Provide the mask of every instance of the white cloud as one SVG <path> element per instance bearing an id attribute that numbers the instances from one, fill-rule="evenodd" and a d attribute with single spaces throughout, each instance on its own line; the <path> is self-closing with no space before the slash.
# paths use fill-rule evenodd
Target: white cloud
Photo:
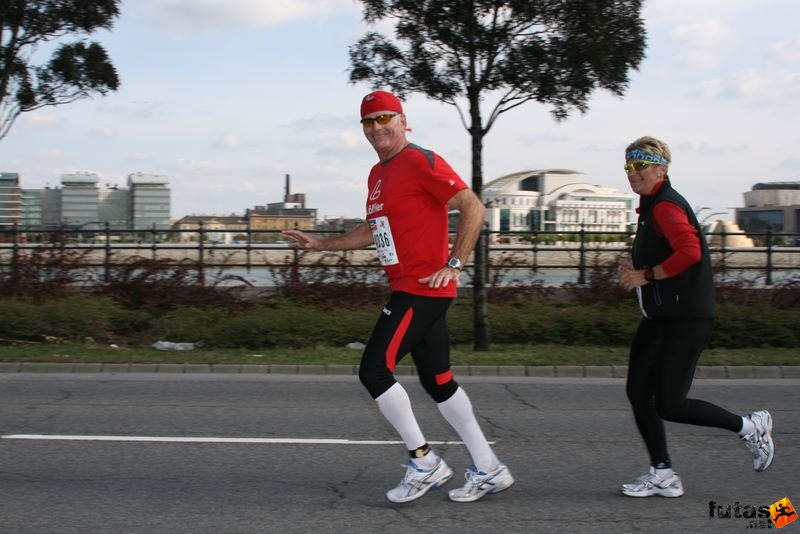
<path id="1" fill-rule="evenodd" d="M 42 151 L 38 156 L 43 160 L 52 163 L 62 163 L 71 161 L 72 157 L 70 153 L 62 149 L 54 148 Z"/>
<path id="2" fill-rule="evenodd" d="M 675 29 L 673 33 L 673 38 L 694 47 L 705 48 L 716 48 L 728 41 L 731 34 L 731 30 L 728 25 L 717 19 L 712 18 L 679 25 Z"/>
<path id="3" fill-rule="evenodd" d="M 775 42 L 770 45 L 769 49 L 771 57 L 782 63 L 787 63 L 800 62 L 800 36 L 798 36 L 793 39 L 788 39 Z"/>
<path id="4" fill-rule="evenodd" d="M 46 127 L 48 128 L 60 125 L 63 122 L 60 116 L 40 111 L 35 111 L 21 114 L 21 119 L 28 124 L 35 127 Z"/>
<path id="5" fill-rule="evenodd" d="M 241 142 L 239 138 L 234 134 L 229 133 L 224 135 L 220 141 L 217 146 L 224 148 L 236 148 L 241 146 Z"/>
<path id="6" fill-rule="evenodd" d="M 258 29 L 329 14 L 343 7 L 353 7 L 353 2 L 349 0 L 161 0 L 137 0 L 137 4 L 134 8 L 138 16 L 155 26 L 173 31 L 190 30 L 216 30 L 236 28 Z"/>
<path id="7" fill-rule="evenodd" d="M 779 104 L 783 106 L 792 101 L 796 105 L 797 99 L 800 95 L 800 72 L 780 71 L 773 71 L 765 72 L 759 69 L 750 68 L 734 73 L 732 81 L 734 93 L 738 97 L 746 99 L 757 104 Z"/>
<path id="8" fill-rule="evenodd" d="M 532 133 L 522 136 L 519 140 L 520 143 L 525 144 L 559 144 L 568 143 L 573 140 L 569 137 L 552 132 L 539 132 L 537 133 Z"/>
<path id="9" fill-rule="evenodd" d="M 774 83 L 773 75 L 768 75 L 754 68 L 748 68 L 734 74 L 733 79 L 734 86 L 737 95 L 747 98 L 757 97 L 761 97 L 771 92 L 771 87 Z"/>
<path id="10" fill-rule="evenodd" d="M 709 70 L 717 65 L 719 61 L 719 56 L 707 50 L 697 49 L 692 51 L 691 51 L 684 56 L 682 63 L 692 70 L 698 71 Z"/>
<path id="11" fill-rule="evenodd" d="M 721 99 L 738 100 L 747 105 L 762 106 L 779 106 L 786 110 L 797 105 L 800 100 L 800 72 L 784 71 L 766 71 L 751 67 L 734 72 L 726 78 L 715 78 L 702 81 L 688 94 L 710 101 L 717 101 Z"/>
<path id="12" fill-rule="evenodd" d="M 88 129 L 88 134 L 93 137 L 100 138 L 110 138 L 115 136 L 116 132 L 112 127 L 104 126 L 96 126 Z"/>
<path id="13" fill-rule="evenodd" d="M 180 159 L 175 162 L 180 170 L 186 173 L 211 174 L 222 174 L 231 170 L 228 164 L 214 161 L 204 160 L 192 160 Z"/>
<path id="14" fill-rule="evenodd" d="M 358 148 L 362 146 L 364 139 L 362 135 L 357 135 L 351 132 L 345 132 L 341 134 L 340 138 L 342 145 L 348 148 Z"/>
<path id="15" fill-rule="evenodd" d="M 719 79 L 709 79 L 701 82 L 695 90 L 694 93 L 706 99 L 715 99 L 722 96 L 724 92 L 724 82 Z"/>

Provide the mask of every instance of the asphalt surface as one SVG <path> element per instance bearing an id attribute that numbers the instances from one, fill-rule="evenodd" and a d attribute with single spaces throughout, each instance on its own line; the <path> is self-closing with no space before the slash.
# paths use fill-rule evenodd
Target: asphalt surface
<path id="1" fill-rule="evenodd" d="M 679 499 L 623 497 L 617 487 L 643 473 L 648 461 L 625 398 L 623 380 L 615 378 L 544 378 L 525 376 L 463 376 L 459 379 L 469 395 L 485 432 L 518 481 L 505 492 L 468 504 L 449 502 L 445 491 L 462 482 L 459 474 L 442 490 L 434 490 L 414 504 L 393 505 L 383 495 L 402 478 L 406 452 L 355 377 L 346 375 L 170 373 L 60 373 L 0 372 L 0 533 L 269 533 L 588 532 L 733 532 L 767 528 L 765 519 L 742 517 L 786 497 L 800 507 L 800 379 L 697 380 L 690 396 L 715 402 L 739 414 L 769 408 L 775 420 L 776 461 L 768 471 L 755 474 L 749 454 L 734 434 L 716 429 L 667 424 L 674 467 L 683 480 L 687 495 Z M 448 442 L 459 440 L 412 377 L 402 377 L 428 440 Z M 459 473 L 470 464 L 463 445 L 450 443 L 435 447 Z M 730 517 L 709 517 L 710 502 L 732 512 Z M 799 521 L 783 528 L 800 532 Z"/>

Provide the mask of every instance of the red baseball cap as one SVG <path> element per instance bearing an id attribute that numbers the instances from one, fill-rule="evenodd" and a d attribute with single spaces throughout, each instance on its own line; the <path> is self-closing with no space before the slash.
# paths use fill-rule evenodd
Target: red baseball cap
<path id="1" fill-rule="evenodd" d="M 362 100 L 360 112 L 362 118 L 371 113 L 379 111 L 391 111 L 403 113 L 401 101 L 394 95 L 386 91 L 378 90 L 366 95 Z"/>

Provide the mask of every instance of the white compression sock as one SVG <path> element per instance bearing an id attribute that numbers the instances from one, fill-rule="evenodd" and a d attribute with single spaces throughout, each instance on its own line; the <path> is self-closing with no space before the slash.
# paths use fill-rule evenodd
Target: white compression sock
<path id="1" fill-rule="evenodd" d="M 412 451 L 425 445 L 426 441 L 413 413 L 409 397 L 406 391 L 399 383 L 395 383 L 392 387 L 375 399 L 379 409 L 384 416 L 400 435 L 408 450 Z"/>
<path id="2" fill-rule="evenodd" d="M 741 430 L 739 433 L 740 436 L 744 436 L 753 433 L 756 429 L 755 425 L 749 417 L 742 417 L 743 425 Z"/>
<path id="3" fill-rule="evenodd" d="M 653 473 L 657 476 L 662 479 L 666 479 L 672 477 L 674 473 L 672 469 L 673 468 L 664 468 L 660 469 L 653 467 Z"/>
<path id="4" fill-rule="evenodd" d="M 487 441 L 474 415 L 471 403 L 466 393 L 462 388 L 458 387 L 457 391 L 450 399 L 438 404 L 439 410 L 448 423 L 453 427 L 464 442 L 473 460 L 474 464 L 479 471 L 486 472 L 492 471 L 498 467 L 499 461 Z"/>

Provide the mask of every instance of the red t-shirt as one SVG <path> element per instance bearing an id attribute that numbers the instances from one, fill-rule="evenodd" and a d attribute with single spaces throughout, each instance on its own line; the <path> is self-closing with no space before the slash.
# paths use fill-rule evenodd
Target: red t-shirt
<path id="1" fill-rule="evenodd" d="M 367 220 L 373 233 L 378 255 L 388 277 L 392 290 L 424 296 L 456 297 L 457 289 L 454 283 L 435 289 L 417 281 L 444 267 L 449 255 L 448 222 L 448 202 L 457 192 L 468 187 L 448 164 L 439 155 L 410 143 L 393 158 L 376 164 L 371 170 L 368 181 Z"/>

